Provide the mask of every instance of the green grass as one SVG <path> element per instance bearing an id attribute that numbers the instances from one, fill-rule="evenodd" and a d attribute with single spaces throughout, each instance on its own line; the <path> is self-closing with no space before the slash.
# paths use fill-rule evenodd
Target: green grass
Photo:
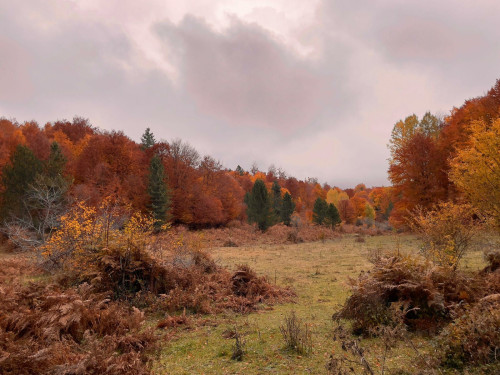
<path id="1" fill-rule="evenodd" d="M 266 275 L 271 282 L 284 286 L 291 286 L 297 293 L 296 302 L 273 306 L 248 315 L 229 313 L 211 317 L 206 325 L 177 331 L 174 338 L 165 344 L 155 367 L 155 373 L 182 374 L 256 374 L 267 373 L 294 374 L 325 373 L 325 365 L 334 346 L 331 335 L 332 327 L 331 315 L 348 296 L 347 277 L 357 277 L 360 272 L 371 267 L 366 255 L 373 249 L 388 251 L 415 252 L 419 244 L 415 237 L 407 235 L 396 236 L 392 235 L 367 237 L 364 243 L 357 243 L 354 236 L 344 235 L 341 239 L 292 245 L 266 245 L 231 248 L 213 248 L 208 251 L 220 264 L 234 270 L 238 264 L 248 264 L 261 275 Z M 311 326 L 313 334 L 313 353 L 307 357 L 284 350 L 284 343 L 279 329 L 284 319 L 292 310 Z M 246 345 L 246 355 L 241 363 L 231 360 L 231 356 L 234 339 L 223 338 L 224 332 L 235 327 L 243 334 Z M 388 363 L 389 367 L 408 362 L 414 354 L 410 348 L 402 345 Z M 483 266 L 481 252 L 471 252 L 463 262 L 465 267 L 476 269 Z M 364 342 L 371 347 L 372 356 L 381 351 L 376 340 Z M 425 351 L 428 345 L 424 339 L 415 336 L 414 342 Z"/>

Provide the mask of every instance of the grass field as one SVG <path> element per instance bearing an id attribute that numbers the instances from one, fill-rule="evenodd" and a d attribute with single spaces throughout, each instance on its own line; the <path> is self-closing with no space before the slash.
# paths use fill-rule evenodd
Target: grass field
<path id="1" fill-rule="evenodd" d="M 356 277 L 361 271 L 369 269 L 368 254 L 373 250 L 412 252 L 417 251 L 419 244 L 415 237 L 407 235 L 390 235 L 366 237 L 365 242 L 357 242 L 354 235 L 345 235 L 341 238 L 327 241 L 288 245 L 267 245 L 230 248 L 212 248 L 207 251 L 221 264 L 234 270 L 238 264 L 248 264 L 261 275 L 267 275 L 271 281 L 283 286 L 290 286 L 298 293 L 295 303 L 266 307 L 255 313 L 246 315 L 224 314 L 210 317 L 203 325 L 196 325 L 187 329 L 178 329 L 173 339 L 165 344 L 153 371 L 158 374 L 262 374 L 266 373 L 283 374 L 309 374 L 326 373 L 325 366 L 332 351 L 336 349 L 331 336 L 332 326 L 331 315 L 348 296 L 347 277 Z M 310 355 L 300 356 L 285 349 L 280 330 L 284 317 L 293 310 L 306 323 L 310 325 L 312 332 L 313 350 Z M 242 362 L 231 360 L 232 348 L 235 340 L 223 336 L 235 328 L 244 336 L 246 353 Z M 393 353 L 387 364 L 388 368 L 400 368 L 414 356 L 414 351 L 403 344 Z M 463 263 L 463 267 L 475 269 L 483 266 L 482 253 L 478 251 L 469 253 Z M 363 343 L 371 348 L 368 356 L 376 364 L 376 357 L 382 352 L 376 340 L 367 340 Z M 425 338 L 414 336 L 412 342 L 423 351 L 428 350 L 429 345 Z"/>

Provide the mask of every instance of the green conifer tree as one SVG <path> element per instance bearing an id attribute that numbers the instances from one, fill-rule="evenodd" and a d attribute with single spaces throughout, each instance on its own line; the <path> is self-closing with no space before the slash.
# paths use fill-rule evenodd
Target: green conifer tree
<path id="1" fill-rule="evenodd" d="M 245 172 L 241 166 L 239 165 L 237 166 L 235 171 L 241 176 L 243 176 Z"/>
<path id="2" fill-rule="evenodd" d="M 271 189 L 272 193 L 272 203 L 274 218 L 274 220 L 276 223 L 281 221 L 281 215 L 283 200 L 281 196 L 281 188 L 279 184 L 275 181 L 273 184 Z"/>
<path id="3" fill-rule="evenodd" d="M 71 179 L 64 175 L 64 171 L 67 160 L 57 142 L 53 142 L 51 145 L 49 158 L 43 164 L 43 172 L 36 177 L 36 185 L 31 187 L 38 189 L 44 189 L 53 196 L 54 200 L 62 203 L 65 194 L 71 184 Z"/>
<path id="4" fill-rule="evenodd" d="M 329 225 L 333 228 L 341 223 L 342 219 L 341 221 L 340 215 L 337 208 L 336 207 L 333 203 L 330 203 L 327 209 L 326 220 L 325 220 L 327 225 Z"/>
<path id="5" fill-rule="evenodd" d="M 284 224 L 288 226 L 290 226 L 291 220 L 291 216 L 293 213 L 295 209 L 295 204 L 292 200 L 291 196 L 287 191 L 283 197 L 283 201 L 281 213 L 281 219 Z"/>
<path id="6" fill-rule="evenodd" d="M 150 197 L 151 207 L 150 205 L 155 221 L 155 229 L 160 230 L 163 224 L 165 224 L 169 220 L 170 198 L 166 181 L 166 176 L 161 158 L 156 154 L 151 160 L 150 165 L 150 169 L 148 189 L 148 193 Z"/>
<path id="7" fill-rule="evenodd" d="M 66 164 L 66 159 L 62 152 L 61 148 L 57 142 L 52 142 L 50 149 L 50 154 L 48 159 L 45 163 L 45 168 L 44 174 L 51 179 L 62 178 L 64 173 L 64 169 Z"/>
<path id="8" fill-rule="evenodd" d="M 154 146 L 156 142 L 154 135 L 150 130 L 149 126 L 145 131 L 141 138 L 141 149 L 144 150 L 150 148 Z"/>
<path id="9" fill-rule="evenodd" d="M 265 231 L 272 223 L 272 203 L 269 197 L 264 181 L 257 179 L 254 184 L 252 191 L 245 196 L 245 202 L 247 205 L 247 215 L 250 223 L 257 223 L 258 227 L 261 231 Z"/>
<path id="10" fill-rule="evenodd" d="M 318 197 L 315 202 L 314 204 L 313 211 L 313 223 L 320 224 L 318 225 L 323 225 L 327 216 L 328 206 L 325 200 Z"/>
<path id="11" fill-rule="evenodd" d="M 35 180 L 36 176 L 43 171 L 43 167 L 42 163 L 33 153 L 28 147 L 19 144 L 9 160 L 12 162 L 4 167 L 1 178 L 1 183 L 3 187 L 3 191 L 1 195 L 1 207 L 0 214 L 2 220 L 6 220 L 9 216 L 20 217 L 25 217 L 28 213 L 24 201 L 26 193 L 31 185 Z"/>

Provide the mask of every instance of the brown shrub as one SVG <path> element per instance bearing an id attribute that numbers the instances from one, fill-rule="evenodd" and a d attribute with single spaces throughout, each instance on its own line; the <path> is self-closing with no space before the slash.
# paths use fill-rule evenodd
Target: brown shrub
<path id="1" fill-rule="evenodd" d="M 359 243 L 363 243 L 366 242 L 365 237 L 362 235 L 356 235 L 355 240 L 355 242 Z"/>
<path id="2" fill-rule="evenodd" d="M 350 280 L 352 293 L 340 311 L 334 314 L 334 318 L 345 318 L 353 321 L 353 330 L 358 333 L 368 333 L 379 325 L 388 325 L 397 323 L 390 308 L 391 304 L 398 303 L 405 312 L 403 319 L 409 328 L 417 330 L 435 330 L 451 319 L 451 314 L 460 303 L 476 301 L 480 297 L 483 289 L 473 278 L 446 268 L 434 266 L 430 263 L 419 258 L 398 255 L 387 257 L 379 257 L 374 260 L 374 268 L 368 272 L 361 274 L 357 280 Z"/>
<path id="3" fill-rule="evenodd" d="M 274 303 L 289 299 L 294 295 L 291 291 L 271 285 L 265 278 L 259 277 L 245 265 L 237 270 L 237 276 L 233 275 L 227 270 L 219 266 L 204 252 L 183 247 L 164 254 L 161 261 L 143 249 L 133 248 L 127 253 L 118 250 L 108 249 L 101 258 L 96 259 L 92 273 L 86 271 L 74 274 L 69 283 L 89 282 L 101 291 L 111 291 L 113 298 L 130 300 L 135 305 L 150 310 L 159 310 L 173 312 L 186 309 L 194 313 L 211 313 L 228 309 L 240 312 L 246 312 L 256 309 L 258 302 Z M 238 279 L 240 286 L 235 288 Z"/>
<path id="4" fill-rule="evenodd" d="M 493 272 L 499 269 L 500 269 L 500 250 L 493 250 L 485 253 L 485 258 L 488 263 L 487 267 L 483 270 L 483 273 Z"/>
<path id="5" fill-rule="evenodd" d="M 56 285 L 47 286 L 32 284 L 25 286 L 19 284 L 3 287 L 0 293 L 0 367 L 2 374 L 148 374 L 146 351 L 152 348 L 156 340 L 150 331 L 140 332 L 144 315 L 138 310 L 117 302 L 112 302 L 106 295 L 94 292 L 89 285 L 82 285 L 78 288 L 64 289 Z"/>
<path id="6" fill-rule="evenodd" d="M 292 230 L 288 233 L 287 237 L 287 241 L 288 241 L 295 244 L 299 243 L 303 243 L 304 241 L 298 234 L 298 232 L 294 230 Z"/>
<path id="7" fill-rule="evenodd" d="M 258 277 L 256 273 L 247 265 L 239 265 L 236 272 L 231 276 L 232 284 L 232 290 L 235 295 L 245 297 L 251 300 L 262 302 L 266 300 L 276 300 L 281 298 L 285 295 L 293 296 L 291 292 L 286 293 L 281 289 L 276 286 L 271 284 L 265 277 Z"/>
<path id="8" fill-rule="evenodd" d="M 228 239 L 224 244 L 223 246 L 226 247 L 238 247 L 237 243 L 235 243 L 232 239 Z"/>
<path id="9" fill-rule="evenodd" d="M 186 311 L 184 310 L 182 314 L 178 316 L 168 316 L 164 319 L 159 321 L 157 324 L 157 328 L 169 328 L 181 326 L 188 326 L 190 323 L 190 318 L 186 315 Z"/>
<path id="10" fill-rule="evenodd" d="M 479 300 L 475 305 L 467 307 L 465 313 L 443 330 L 438 340 L 440 346 L 442 350 L 441 359 L 442 363 L 448 367 L 461 368 L 469 364 L 485 364 L 499 361 L 500 349 L 500 294 L 493 294 Z"/>
<path id="11" fill-rule="evenodd" d="M 33 265 L 28 256 L 23 254 L 18 254 L 15 258 L 11 258 L 3 259 L 0 263 L 0 283 L 9 283 L 17 279 L 20 275 L 29 276 L 34 274 L 38 271 L 37 267 Z"/>

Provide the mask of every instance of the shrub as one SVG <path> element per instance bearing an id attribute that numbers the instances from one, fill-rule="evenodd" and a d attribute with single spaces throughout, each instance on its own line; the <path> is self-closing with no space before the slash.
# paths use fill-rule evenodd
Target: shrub
<path id="1" fill-rule="evenodd" d="M 231 239 L 229 239 L 222 245 L 225 247 L 238 247 L 238 244 Z"/>
<path id="2" fill-rule="evenodd" d="M 355 236 L 355 241 L 358 243 L 362 243 L 366 242 L 365 237 L 363 235 L 359 235 L 359 234 Z"/>
<path id="3" fill-rule="evenodd" d="M 14 284 L 3 288 L 0 297 L 0 348 L 4 354 L 0 360 L 0 367 L 5 374 L 51 374 L 55 373 L 68 374 L 148 374 L 148 359 L 146 355 L 154 346 L 156 339 L 151 330 L 142 330 L 143 315 L 139 310 L 118 302 L 112 302 L 106 293 L 97 293 L 88 283 L 75 288 L 65 289 L 57 285 L 47 286 L 32 284 L 26 286 Z"/>
<path id="4" fill-rule="evenodd" d="M 438 204 L 433 210 L 426 212 L 420 207 L 415 210 L 409 224 L 419 234 L 424 244 L 422 249 L 425 255 L 434 261 L 442 265 L 449 266 L 456 269 L 459 262 L 469 248 L 474 238 L 478 231 L 478 226 L 474 216 L 475 212 L 469 204 L 457 204 L 450 202 Z"/>
<path id="5" fill-rule="evenodd" d="M 116 210 L 97 210 L 80 203 L 63 218 L 61 227 L 47 243 L 44 248 L 44 254 L 52 269 L 63 269 L 68 285 L 85 282 L 92 283 L 99 291 L 111 292 L 113 298 L 130 300 L 138 306 L 169 311 L 176 311 L 186 308 L 196 313 L 209 313 L 226 309 L 244 312 L 254 309 L 258 303 L 266 301 L 272 303 L 293 297 L 293 292 L 270 284 L 263 278 L 259 278 L 249 267 L 241 267 L 234 276 L 227 270 L 219 266 L 206 254 L 200 250 L 201 246 L 198 236 L 188 245 L 184 243 L 183 235 L 179 238 L 166 238 L 160 243 L 155 243 L 153 220 L 138 213 L 130 213 L 128 219 L 123 220 L 123 214 L 116 215 Z M 238 289 L 235 288 L 236 279 L 243 274 L 245 278 L 239 279 Z M 123 222 L 120 230 L 119 221 Z"/>
<path id="6" fill-rule="evenodd" d="M 241 361 L 242 361 L 245 354 L 245 343 L 243 339 L 241 334 L 235 328 L 234 335 L 235 343 L 232 349 L 232 353 L 231 358 L 232 360 Z"/>
<path id="7" fill-rule="evenodd" d="M 499 269 L 500 269 L 500 250 L 492 250 L 485 253 L 485 258 L 488 263 L 488 265 L 483 272 L 493 272 Z"/>
<path id="8" fill-rule="evenodd" d="M 467 307 L 466 312 L 444 329 L 438 340 L 440 346 L 442 350 L 442 363 L 448 367 L 461 368 L 468 364 L 483 364 L 492 363 L 500 360 L 500 294 L 493 294 L 482 299 L 475 305 Z"/>
<path id="9" fill-rule="evenodd" d="M 299 243 L 303 243 L 304 241 L 300 235 L 299 236 L 298 231 L 294 230 L 290 230 L 292 231 L 289 231 L 287 237 L 287 241 L 288 241 L 295 244 Z M 322 233 L 324 234 L 323 231 Z"/>
<path id="10" fill-rule="evenodd" d="M 451 319 L 450 313 L 454 306 L 462 301 L 472 301 L 477 298 L 480 287 L 476 286 L 472 279 L 461 274 L 445 268 L 433 266 L 430 262 L 411 256 L 396 255 L 375 257 L 373 269 L 360 275 L 357 280 L 350 279 L 351 295 L 346 301 L 341 310 L 333 315 L 335 319 L 343 318 L 352 320 L 353 331 L 359 334 L 371 334 L 376 326 L 397 324 L 391 305 L 397 306 L 405 312 L 403 318 L 406 325 L 415 330 L 434 330 Z"/>
<path id="11" fill-rule="evenodd" d="M 303 323 L 301 319 L 297 317 L 293 310 L 289 315 L 285 316 L 284 324 L 280 326 L 280 330 L 287 349 L 294 351 L 299 354 L 310 354 L 312 351 L 312 338 L 310 329 L 307 323 Z"/>

